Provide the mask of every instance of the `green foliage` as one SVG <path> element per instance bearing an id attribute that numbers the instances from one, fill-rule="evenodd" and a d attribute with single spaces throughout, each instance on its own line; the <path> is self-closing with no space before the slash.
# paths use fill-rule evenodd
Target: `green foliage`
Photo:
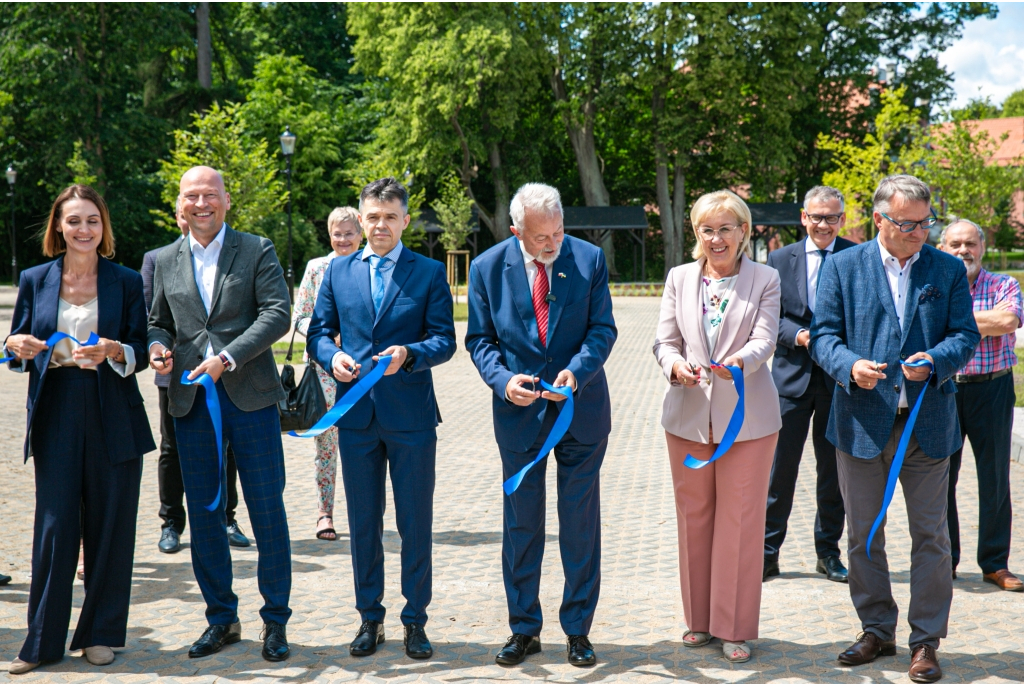
<path id="1" fill-rule="evenodd" d="M 72 156 L 67 162 L 67 166 L 72 176 L 71 181 L 74 184 L 78 184 L 90 186 L 95 186 L 98 181 L 98 177 L 93 174 L 92 168 L 85 154 L 83 141 L 80 139 L 75 141 Z"/>
<path id="2" fill-rule="evenodd" d="M 987 96 L 984 98 L 972 98 L 965 107 L 950 110 L 951 118 L 963 120 L 965 119 L 976 120 L 998 118 L 1003 115 L 1000 107 L 992 102 L 991 98 Z"/>
<path id="3" fill-rule="evenodd" d="M 925 145 L 926 133 L 920 122 L 920 115 L 904 103 L 905 90 L 901 88 L 894 90 L 888 90 L 882 93 L 883 108 L 875 118 L 873 130 L 865 136 L 861 145 L 849 138 L 819 134 L 818 148 L 831 155 L 833 170 L 824 174 L 822 182 L 842 191 L 846 199 L 847 222 L 846 233 L 861 231 L 864 237 L 869 238 L 874 236 L 874 225 L 872 221 L 872 195 L 883 177 L 897 173 L 913 173 L 920 175 L 926 152 Z"/>
<path id="4" fill-rule="evenodd" d="M 229 104 L 223 107 L 215 103 L 205 115 L 193 114 L 193 130 L 175 130 L 173 134 L 175 144 L 169 160 L 161 160 L 157 176 L 162 185 L 161 198 L 167 206 L 173 207 L 179 192 L 179 180 L 188 169 L 197 166 L 208 166 L 218 169 L 223 175 L 226 188 L 231 197 L 231 206 L 227 214 L 227 221 L 235 229 L 270 237 L 273 230 L 267 219 L 279 212 L 287 198 L 275 161 L 266 141 L 249 136 L 239 115 L 239 105 Z M 173 231 L 177 230 L 172 212 L 152 210 L 159 224 Z"/>
<path id="5" fill-rule="evenodd" d="M 452 171 L 443 176 L 439 183 L 439 198 L 432 203 L 437 215 L 438 222 L 442 229 L 442 233 L 439 240 L 447 251 L 452 251 L 461 249 L 471 232 L 471 225 L 473 202 L 467 195 L 456 172 Z"/>
<path id="6" fill-rule="evenodd" d="M 1002 107 L 1002 117 L 1019 117 L 1024 116 L 1024 89 L 1020 89 L 1010 94 L 1004 101 Z"/>

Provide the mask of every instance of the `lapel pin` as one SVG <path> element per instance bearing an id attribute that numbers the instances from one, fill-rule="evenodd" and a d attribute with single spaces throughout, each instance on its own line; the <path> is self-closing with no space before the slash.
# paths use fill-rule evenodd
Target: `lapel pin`
<path id="1" fill-rule="evenodd" d="M 560 278 L 566 278 L 566 277 L 565 273 L 561 272 L 558 272 L 557 276 Z"/>

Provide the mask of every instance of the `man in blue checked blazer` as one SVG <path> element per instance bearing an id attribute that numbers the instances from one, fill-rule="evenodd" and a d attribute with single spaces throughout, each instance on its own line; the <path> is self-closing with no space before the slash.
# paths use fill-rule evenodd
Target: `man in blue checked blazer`
<path id="1" fill-rule="evenodd" d="M 401 615 L 406 655 L 420 660 L 434 653 L 424 630 L 432 588 L 432 512 L 435 478 L 436 428 L 441 419 L 433 388 L 431 368 L 450 360 L 456 349 L 452 300 L 442 264 L 403 247 L 400 236 L 409 223 L 407 190 L 391 176 L 372 182 L 362 190 L 359 202 L 361 226 L 368 240 L 364 251 L 334 259 L 325 273 L 307 333 L 307 353 L 325 369 L 330 369 L 338 383 L 336 402 L 340 404 L 358 381 L 362 369 L 370 370 L 384 355 L 392 358 L 383 378 L 337 422 L 343 483 L 345 488 L 357 606 L 362 622 L 349 651 L 354 656 L 370 656 L 384 640 L 384 552 L 382 544 L 386 475 L 390 469 L 398 530 L 402 540 L 402 593 L 407 601 Z"/>
<path id="2" fill-rule="evenodd" d="M 606 265 L 601 249 L 565 235 L 559 191 L 543 184 L 527 184 L 518 190 L 510 206 L 514 236 L 480 255 L 470 267 L 469 318 L 466 346 L 484 382 L 492 389 L 494 429 L 501 457 L 503 480 L 517 473 L 535 458 L 556 421 L 563 395 L 541 391 L 539 381 L 572 388 L 576 412 L 566 434 L 553 450 L 558 470 L 559 542 L 565 579 L 560 621 L 566 635 L 569 664 L 590 666 L 597 661 L 588 638 L 600 589 L 600 518 L 599 475 L 611 426 L 608 386 L 603 368 L 616 338 Z M 528 472 L 517 490 L 504 498 L 503 573 L 512 635 L 495 659 L 499 664 L 512 665 L 541 650 L 542 614 L 538 596 L 545 537 L 545 459 Z"/>
<path id="3" fill-rule="evenodd" d="M 883 655 L 894 655 L 898 608 L 892 596 L 885 550 L 884 522 L 873 539 L 870 559 L 867 546 L 870 529 L 883 504 L 883 496 L 898 443 L 906 427 L 909 413 L 920 393 L 926 392 L 899 476 L 905 498 L 912 544 L 909 619 L 911 656 L 909 675 L 914 682 L 935 682 L 942 674 L 936 652 L 940 639 L 946 636 L 952 595 L 951 559 L 945 509 L 950 456 L 961 444 L 952 377 L 970 358 L 979 339 L 965 268 L 961 261 L 924 244 L 933 223 L 929 188 L 914 176 L 898 175 L 883 179 L 875 192 L 873 218 L 879 238 L 837 254 L 825 261 L 811 328 L 810 356 L 837 382 L 826 436 L 836 447 L 841 492 L 846 506 L 850 593 L 862 625 L 863 635 L 837 658 L 843 665 L 860 665 Z M 927 368 L 902 365 L 924 359 L 934 365 L 934 375 Z"/>

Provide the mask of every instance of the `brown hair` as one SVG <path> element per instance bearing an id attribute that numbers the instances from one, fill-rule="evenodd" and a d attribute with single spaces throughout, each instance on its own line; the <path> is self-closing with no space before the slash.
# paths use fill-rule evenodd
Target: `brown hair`
<path id="1" fill-rule="evenodd" d="M 42 252 L 47 257 L 54 257 L 66 252 L 66 242 L 62 233 L 58 228 L 63 217 L 63 205 L 68 201 L 75 198 L 89 201 L 96 205 L 100 212 L 102 227 L 102 235 L 98 250 L 99 255 L 108 258 L 114 256 L 115 240 L 113 234 L 107 205 L 101 196 L 90 186 L 78 184 L 74 184 L 62 191 L 55 200 L 51 209 L 47 226 L 42 236 Z"/>

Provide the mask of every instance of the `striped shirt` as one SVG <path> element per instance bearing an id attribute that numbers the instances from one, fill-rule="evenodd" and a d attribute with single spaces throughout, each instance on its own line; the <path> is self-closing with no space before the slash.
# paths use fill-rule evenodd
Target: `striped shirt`
<path id="1" fill-rule="evenodd" d="M 991 273 L 982 268 L 975 282 L 971 287 L 974 312 L 991 310 L 999 302 L 1008 301 L 1011 305 L 1010 310 L 1018 317 L 1018 328 L 1024 319 L 1024 310 L 1020 286 L 1016 279 L 1007 275 Z M 987 336 L 982 338 L 972 358 L 960 373 L 967 375 L 976 375 L 990 373 L 1014 367 L 1018 361 L 1014 351 L 1016 334 L 1012 332 L 1001 336 Z"/>

